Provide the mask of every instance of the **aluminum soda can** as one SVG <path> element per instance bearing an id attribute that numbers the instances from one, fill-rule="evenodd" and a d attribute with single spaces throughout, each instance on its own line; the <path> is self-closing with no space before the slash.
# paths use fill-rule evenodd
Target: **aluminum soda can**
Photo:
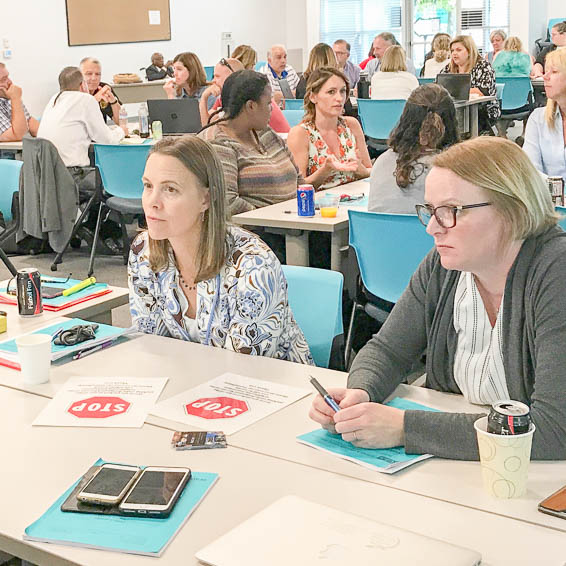
<path id="1" fill-rule="evenodd" d="M 158 141 L 161 140 L 163 136 L 162 131 L 162 122 L 158 120 L 156 120 L 152 122 L 152 136 L 154 141 Z"/>
<path id="2" fill-rule="evenodd" d="M 34 268 L 25 268 L 18 270 L 16 278 L 16 284 L 18 307 L 19 315 L 26 317 L 37 316 L 43 312 L 43 308 L 41 292 L 41 278 L 39 270 Z"/>
<path id="3" fill-rule="evenodd" d="M 555 206 L 564 206 L 564 178 L 557 176 L 548 176 L 547 179 L 547 183 L 551 196 L 553 202 Z"/>
<path id="4" fill-rule="evenodd" d="M 487 422 L 487 432 L 492 434 L 507 435 L 516 435 L 528 433 L 531 424 L 530 409 L 526 404 L 516 401 L 508 400 L 496 403 L 492 406 Z"/>
<path id="5" fill-rule="evenodd" d="M 315 215 L 314 192 L 314 188 L 313 185 L 308 184 L 298 185 L 297 194 L 298 214 L 299 216 L 312 217 Z"/>

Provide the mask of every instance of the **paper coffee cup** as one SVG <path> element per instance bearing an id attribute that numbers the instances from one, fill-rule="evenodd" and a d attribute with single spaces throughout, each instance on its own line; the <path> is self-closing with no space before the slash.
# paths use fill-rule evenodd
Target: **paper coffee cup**
<path id="1" fill-rule="evenodd" d="M 22 376 L 24 383 L 31 384 L 39 384 L 49 382 L 49 373 L 51 361 L 51 343 L 52 337 L 48 334 L 28 334 L 15 339 L 20 363 Z"/>
<path id="2" fill-rule="evenodd" d="M 531 451 L 532 439 L 536 426 L 531 423 L 529 432 L 519 435 L 500 435 L 487 432 L 487 417 L 482 417 L 474 423 L 477 436 L 484 487 L 492 496 L 500 498 L 514 498 L 519 497 L 526 493 L 528 472 Z"/>

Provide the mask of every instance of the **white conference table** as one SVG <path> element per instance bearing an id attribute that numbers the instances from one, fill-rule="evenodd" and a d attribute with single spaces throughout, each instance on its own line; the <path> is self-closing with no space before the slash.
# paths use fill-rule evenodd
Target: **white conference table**
<path id="1" fill-rule="evenodd" d="M 127 84 L 112 84 L 110 85 L 122 103 L 136 103 L 145 102 L 150 99 L 163 99 L 167 98 L 166 92 L 164 91 L 163 86 L 167 80 L 163 79 L 161 80 L 149 81 Z"/>
<path id="2" fill-rule="evenodd" d="M 287 264 L 309 266 L 309 253 L 308 236 L 310 231 L 329 232 L 331 236 L 331 270 L 340 271 L 343 252 L 348 250 L 348 209 L 361 210 L 367 210 L 367 206 L 353 204 L 341 203 L 336 218 L 328 218 L 320 216 L 320 211 L 315 211 L 315 216 L 311 217 L 299 216 L 297 210 L 297 198 L 232 216 L 232 221 L 236 224 L 244 226 L 259 226 L 275 232 L 282 232 L 285 236 Z M 362 194 L 369 195 L 369 179 L 364 179 L 315 193 L 315 201 L 324 193 L 357 195 Z"/>
<path id="3" fill-rule="evenodd" d="M 566 521 L 537 512 L 538 503 L 566 483 L 566 462 L 531 462 L 527 495 L 519 499 L 503 500 L 492 498 L 483 489 L 479 463 L 432 458 L 392 475 L 375 472 L 295 442 L 297 435 L 316 429 L 317 425 L 308 419 L 308 410 L 313 394 L 229 437 L 229 443 L 234 446 L 287 461 L 384 486 L 400 492 L 411 493 L 540 526 L 566 533 Z M 170 380 L 161 396 L 163 400 L 227 372 L 304 388 L 310 391 L 309 376 L 313 375 L 326 387 L 346 385 L 346 373 L 259 357 L 254 359 L 228 351 L 156 336 L 140 335 L 83 359 L 65 363 L 59 362 L 52 367 L 50 383 L 33 386 L 22 384 L 19 372 L 0 367 L 0 385 L 51 398 L 70 376 L 118 376 L 135 375 L 141 377 L 165 376 Z M 482 408 L 469 405 L 461 396 L 441 393 L 414 386 L 400 386 L 396 394 L 442 410 L 472 412 L 483 412 Z M 182 430 L 185 425 L 150 415 L 147 422 L 174 430 Z"/>
<path id="4" fill-rule="evenodd" d="M 11 432 L 3 438 L 3 464 L 0 468 L 0 491 L 3 511 L 0 515 L 0 549 L 34 563 L 55 566 L 85 565 L 100 566 L 132 566 L 142 564 L 199 565 L 194 555 L 198 550 L 283 496 L 294 495 L 368 518 L 473 549 L 481 553 L 485 566 L 529 566 L 543 563 L 548 566 L 559 566 L 565 562 L 564 534 L 549 529 L 392 489 L 232 447 L 226 449 L 176 452 L 170 448 L 171 432 L 146 424 L 140 429 L 31 427 L 31 423 L 47 403 L 47 399 L 0 387 L 0 427 Z M 35 520 L 100 457 L 110 461 L 144 465 L 189 466 L 193 471 L 219 472 L 220 478 L 159 559 L 128 554 L 21 540 L 24 529 Z"/>
<path id="5" fill-rule="evenodd" d="M 15 155 L 18 160 L 22 160 L 22 156 L 23 148 L 22 141 L 16 141 L 12 142 L 0 142 L 0 158 L 3 151 L 15 152 Z"/>

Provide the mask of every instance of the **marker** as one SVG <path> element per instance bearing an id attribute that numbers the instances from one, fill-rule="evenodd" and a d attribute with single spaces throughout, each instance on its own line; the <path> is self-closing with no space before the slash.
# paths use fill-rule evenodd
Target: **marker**
<path id="1" fill-rule="evenodd" d="M 81 350 L 73 356 L 72 360 L 77 360 L 104 349 L 113 345 L 116 340 L 110 340 L 101 344 L 85 349 Z"/>
<path id="2" fill-rule="evenodd" d="M 71 287 L 62 291 L 62 295 L 66 297 L 84 289 L 85 288 L 95 284 L 97 279 L 94 277 L 90 277 Z"/>
<path id="3" fill-rule="evenodd" d="M 56 332 L 52 334 L 52 342 L 54 342 L 59 335 L 63 332 L 64 328 L 62 327 L 60 327 Z"/>
<path id="4" fill-rule="evenodd" d="M 336 402 L 331 396 L 318 381 L 314 377 L 310 376 L 311 377 L 310 381 L 311 383 L 322 397 L 329 407 L 333 409 L 336 413 L 341 409 Z"/>

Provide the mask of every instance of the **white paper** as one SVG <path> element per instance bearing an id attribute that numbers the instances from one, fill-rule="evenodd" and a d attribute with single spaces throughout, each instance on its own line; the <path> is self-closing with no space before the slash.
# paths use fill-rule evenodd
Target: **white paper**
<path id="1" fill-rule="evenodd" d="M 228 436 L 289 405 L 311 393 L 310 390 L 297 388 L 229 373 L 226 373 L 214 379 L 157 404 L 150 412 L 153 415 L 206 430 L 221 430 Z M 207 417 L 188 414 L 191 412 L 197 412 Z"/>
<path id="2" fill-rule="evenodd" d="M 38 426 L 112 427 L 117 428 L 139 428 L 143 426 L 149 411 L 156 402 L 168 379 L 163 377 L 149 378 L 125 377 L 75 377 L 68 380 L 32 424 Z"/>
<path id="3" fill-rule="evenodd" d="M 149 21 L 149 25 L 160 25 L 161 21 L 160 12 L 159 10 L 149 10 L 148 13 Z"/>

